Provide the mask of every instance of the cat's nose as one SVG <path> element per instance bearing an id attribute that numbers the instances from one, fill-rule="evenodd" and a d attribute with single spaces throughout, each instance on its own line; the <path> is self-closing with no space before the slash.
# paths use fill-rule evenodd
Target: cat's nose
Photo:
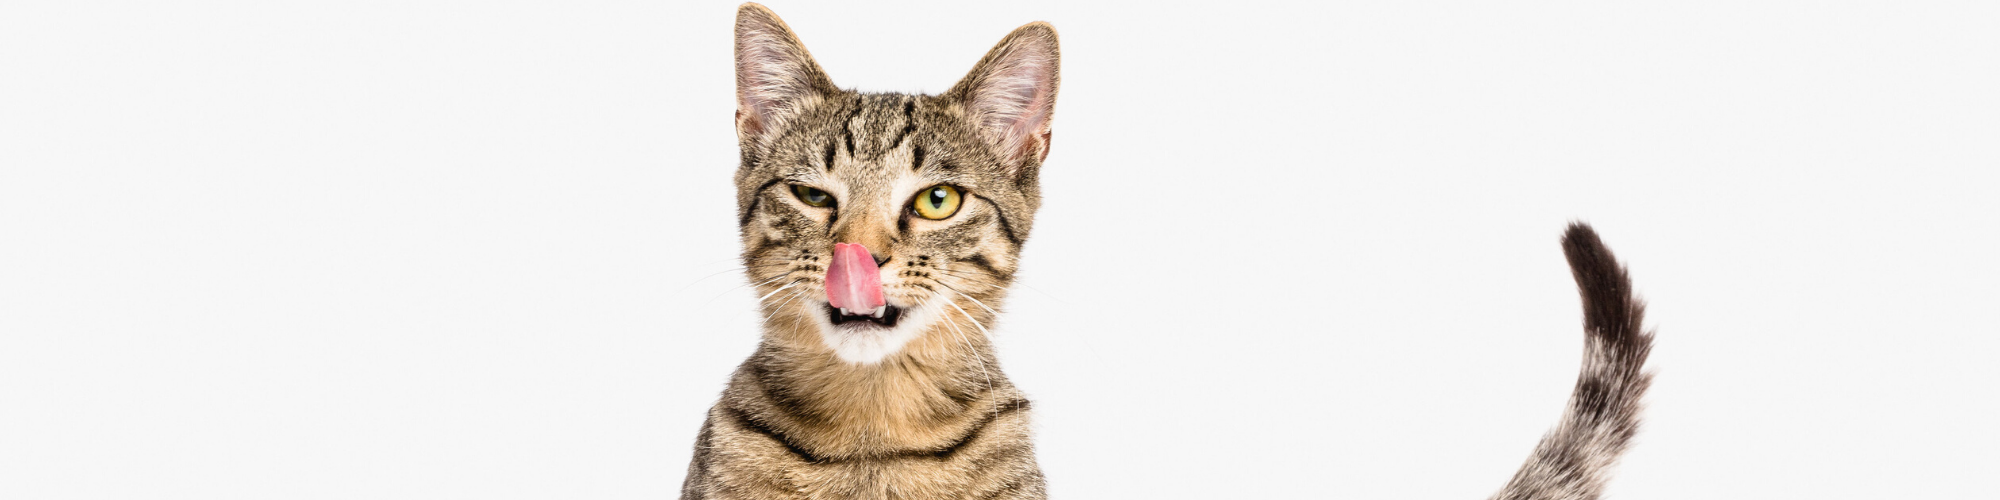
<path id="1" fill-rule="evenodd" d="M 835 229 L 833 241 L 861 245 L 867 249 L 870 256 L 877 266 L 887 265 L 894 257 L 889 250 L 894 240 L 894 222 L 867 214 L 854 214 L 854 216 L 843 218 L 840 226 Z"/>
<path id="2" fill-rule="evenodd" d="M 875 249 L 877 247 L 855 242 L 849 242 L 852 244 L 856 244 L 868 249 L 869 255 L 878 267 L 887 265 L 892 258 L 886 251 L 879 251 Z"/>

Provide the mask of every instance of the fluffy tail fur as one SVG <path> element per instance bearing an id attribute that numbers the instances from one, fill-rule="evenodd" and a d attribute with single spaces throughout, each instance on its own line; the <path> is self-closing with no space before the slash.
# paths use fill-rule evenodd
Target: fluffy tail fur
<path id="1" fill-rule="evenodd" d="M 1650 384 L 1651 375 L 1641 371 L 1651 348 L 1652 333 L 1641 330 L 1643 304 L 1633 296 L 1628 275 L 1588 225 L 1572 222 L 1563 238 L 1563 247 L 1582 297 L 1586 339 L 1585 356 L 1579 378 L 1560 424 L 1543 438 L 1532 455 L 1504 489 L 1491 498 L 1497 500 L 1597 500 L 1609 468 L 1625 448 L 1638 427 L 1641 397 Z"/>

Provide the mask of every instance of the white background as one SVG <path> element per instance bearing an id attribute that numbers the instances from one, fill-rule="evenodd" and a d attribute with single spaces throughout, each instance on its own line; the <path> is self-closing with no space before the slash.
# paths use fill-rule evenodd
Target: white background
<path id="1" fill-rule="evenodd" d="M 1630 268 L 1659 334 L 1646 426 L 1609 488 L 1611 498 L 1980 498 L 2000 490 L 1999 328 L 2000 238 L 2000 12 L 1991 2 L 1418 2 L 1182 5 L 1011 1 L 966 5 L 773 2 L 841 86 L 883 91 L 943 91 L 1014 26 L 1049 20 L 1062 32 L 1063 80 L 1041 214 L 998 337 L 1007 373 L 1036 399 L 1039 456 L 1057 498 L 1482 498 L 1501 486 L 1562 409 L 1580 360 L 1580 310 L 1556 240 L 1568 220 L 1591 221 Z M 734 265 L 731 3 L 42 2 L 0 4 L 0 498 L 674 498 L 704 411 L 758 337 L 752 299 Z"/>

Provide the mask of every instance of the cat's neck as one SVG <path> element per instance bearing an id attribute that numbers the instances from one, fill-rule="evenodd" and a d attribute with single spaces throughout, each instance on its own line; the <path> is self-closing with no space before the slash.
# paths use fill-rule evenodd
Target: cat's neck
<path id="1" fill-rule="evenodd" d="M 756 354 L 747 360 L 737 375 L 756 385 L 770 406 L 759 410 L 785 427 L 813 429 L 809 442 L 799 443 L 825 455 L 844 456 L 908 453 L 937 447 L 962 437 L 962 430 L 995 407 L 1022 399 L 1001 372 L 985 335 L 967 336 L 942 324 L 933 325 L 899 350 L 875 363 L 856 363 L 840 359 L 824 341 L 816 327 L 795 322 L 773 322 Z"/>

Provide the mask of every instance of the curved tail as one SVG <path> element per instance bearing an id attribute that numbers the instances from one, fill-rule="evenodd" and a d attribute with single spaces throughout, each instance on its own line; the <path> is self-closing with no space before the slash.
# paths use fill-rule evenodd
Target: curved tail
<path id="1" fill-rule="evenodd" d="M 1638 427 L 1641 398 L 1651 382 L 1651 375 L 1641 371 L 1651 348 L 1652 334 L 1641 329 L 1644 304 L 1633 296 L 1628 275 L 1588 225 L 1572 222 L 1563 238 L 1563 247 L 1582 297 L 1585 328 L 1585 355 L 1579 379 L 1560 423 L 1542 439 L 1534 452 L 1505 488 L 1493 496 L 1492 500 L 1597 500 L 1610 467 L 1625 448 Z"/>

